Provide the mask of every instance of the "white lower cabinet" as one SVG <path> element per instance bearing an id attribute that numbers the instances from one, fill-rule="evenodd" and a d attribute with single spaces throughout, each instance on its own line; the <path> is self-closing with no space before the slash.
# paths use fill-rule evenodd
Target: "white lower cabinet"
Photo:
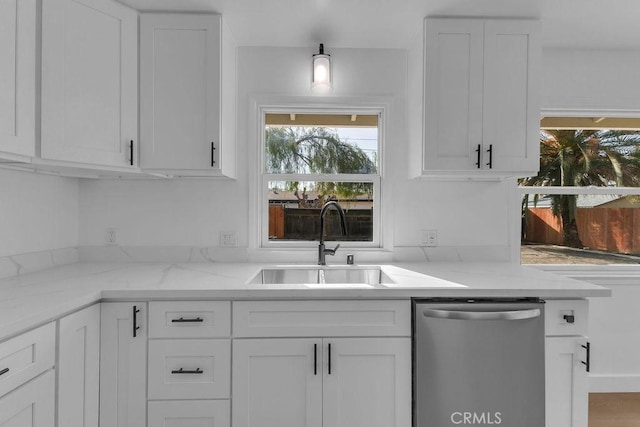
<path id="1" fill-rule="evenodd" d="M 196 400 L 192 401 L 150 401 L 148 407 L 148 426 L 177 427 L 228 427 L 230 424 L 230 409 L 228 400 L 211 401 L 207 400 Z"/>
<path id="2" fill-rule="evenodd" d="M 580 427 L 587 426 L 588 414 L 588 374 L 585 366 L 587 354 L 586 346 L 587 340 L 583 337 L 547 337 L 546 342 L 546 427 Z"/>
<path id="3" fill-rule="evenodd" d="M 0 398 L 0 427 L 50 427 L 54 425 L 55 401 L 55 375 L 53 370 L 49 370 L 40 376 Z"/>
<path id="4" fill-rule="evenodd" d="M 385 427 L 402 427 L 411 425 L 411 343 L 409 338 L 342 338 L 325 340 L 325 348 L 331 343 L 331 373 L 325 369 L 323 377 L 323 426 L 328 427 L 356 426 Z"/>
<path id="5" fill-rule="evenodd" d="M 0 343 L 0 427 L 52 427 L 55 423 L 55 372 L 53 368 L 55 361 L 55 323 L 49 323 L 45 325 Z"/>
<path id="6" fill-rule="evenodd" d="M 251 339 L 234 341 L 233 386 L 233 427 L 335 427 L 340 426 L 361 427 L 407 427 L 411 425 L 411 373 L 410 338 L 293 338 L 289 339 Z"/>
<path id="7" fill-rule="evenodd" d="M 322 339 L 304 339 L 261 339 L 235 340 L 233 344 L 233 427 L 286 427 L 290 426 L 303 427 L 322 427 Z"/>
<path id="8" fill-rule="evenodd" d="M 146 319 L 147 311 L 145 302 L 134 302 L 130 303 L 101 303 L 101 316 L 100 337 L 101 341 L 100 364 L 100 427 L 145 427 L 147 399 L 146 393 L 147 349 L 147 326 Z"/>
<path id="9" fill-rule="evenodd" d="M 65 317 L 59 320 L 58 357 L 57 367 L 58 377 L 58 383 L 57 387 L 58 395 L 57 411 L 58 427 L 97 427 L 99 415 L 99 372 L 100 350 L 100 304 L 96 304 Z"/>
<path id="10" fill-rule="evenodd" d="M 546 391 L 546 427 L 583 427 L 588 425 L 588 406 L 590 351 L 586 336 L 588 324 L 588 300 L 551 300 L 546 302 L 545 313 L 545 369 Z"/>

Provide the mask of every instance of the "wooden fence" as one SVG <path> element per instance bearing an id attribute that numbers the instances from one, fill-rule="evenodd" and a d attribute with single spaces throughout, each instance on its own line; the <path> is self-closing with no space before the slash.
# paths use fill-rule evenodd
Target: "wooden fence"
<path id="1" fill-rule="evenodd" d="M 640 254 L 640 208 L 578 208 L 576 219 L 579 237 L 585 247 L 614 253 L 635 254 Z M 528 242 L 550 244 L 562 244 L 563 240 L 561 220 L 553 216 L 550 208 L 530 208 L 528 211 L 527 222 L 524 240 Z"/>
<path id="2" fill-rule="evenodd" d="M 269 205 L 269 239 L 319 240 L 319 219 L 320 209 L 287 208 L 282 205 Z M 347 239 L 353 241 L 371 241 L 373 234 L 372 209 L 349 209 L 345 211 L 348 235 Z M 330 210 L 325 218 L 325 235 L 332 240 L 341 240 L 345 238 L 341 233 L 339 218 L 336 212 Z"/>

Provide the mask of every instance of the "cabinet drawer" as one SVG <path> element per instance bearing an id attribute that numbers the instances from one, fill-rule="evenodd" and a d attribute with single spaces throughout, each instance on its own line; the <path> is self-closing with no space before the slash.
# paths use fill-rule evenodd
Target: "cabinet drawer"
<path id="1" fill-rule="evenodd" d="M 411 328 L 410 311 L 410 300 L 358 301 L 341 301 L 246 301 L 234 302 L 233 321 L 235 337 L 315 337 L 330 336 L 334 337 L 349 336 L 410 336 Z"/>
<path id="2" fill-rule="evenodd" d="M 54 366 L 55 354 L 55 326 L 53 322 L 39 328 L 13 338 L 0 344 L 0 389 L 0 396 L 21 385 L 42 372 Z"/>
<path id="3" fill-rule="evenodd" d="M 175 302 L 149 302 L 149 338 L 203 338 L 226 337 L 230 336 L 231 304 L 227 301 L 179 301 Z"/>
<path id="4" fill-rule="evenodd" d="M 149 340 L 148 393 L 148 399 L 201 399 L 228 398 L 230 394 L 230 372 L 231 368 L 230 351 L 230 339 L 200 339 L 198 340 Z"/>
<path id="5" fill-rule="evenodd" d="M 547 300 L 545 307 L 545 335 L 550 336 L 576 336 L 587 335 L 588 327 L 588 300 Z"/>
<path id="6" fill-rule="evenodd" d="M 148 426 L 178 426 L 201 427 L 230 427 L 230 405 L 228 400 L 220 400 L 216 401 L 206 400 L 200 400 L 196 401 L 152 401 L 148 403 Z"/>

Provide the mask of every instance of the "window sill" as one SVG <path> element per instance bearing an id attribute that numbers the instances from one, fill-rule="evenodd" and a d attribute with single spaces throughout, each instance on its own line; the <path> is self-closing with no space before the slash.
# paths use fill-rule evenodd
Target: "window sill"
<path id="1" fill-rule="evenodd" d="M 523 266 L 531 267 L 563 276 L 589 282 L 598 285 L 606 286 L 609 285 L 631 285 L 640 286 L 640 264 L 636 265 L 622 265 L 618 264 L 604 265 L 587 265 L 565 264 L 523 264 Z"/>

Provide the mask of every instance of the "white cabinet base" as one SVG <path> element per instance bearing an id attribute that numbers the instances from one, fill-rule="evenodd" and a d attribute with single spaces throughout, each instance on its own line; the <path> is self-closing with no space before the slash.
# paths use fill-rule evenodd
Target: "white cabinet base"
<path id="1" fill-rule="evenodd" d="M 54 425 L 55 397 L 55 376 L 53 370 L 50 370 L 40 376 L 6 395 L 0 398 L 0 427 L 50 427 Z"/>

